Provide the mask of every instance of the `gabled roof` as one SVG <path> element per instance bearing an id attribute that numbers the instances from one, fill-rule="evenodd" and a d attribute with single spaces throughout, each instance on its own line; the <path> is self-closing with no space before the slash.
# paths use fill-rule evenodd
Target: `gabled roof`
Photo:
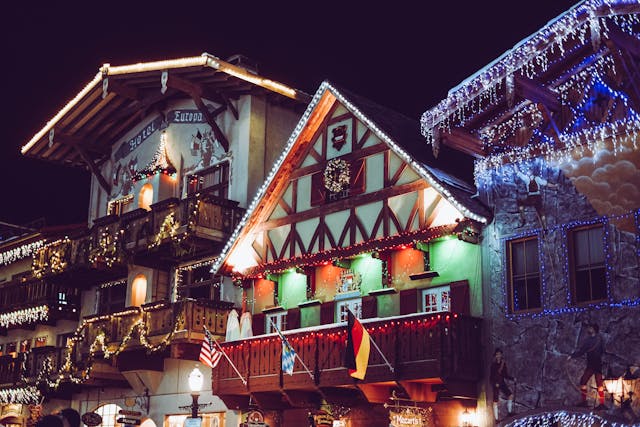
<path id="1" fill-rule="evenodd" d="M 112 145 L 119 142 L 126 132 L 149 112 L 162 107 L 162 103 L 177 96 L 203 98 L 233 109 L 228 101 L 244 94 L 264 94 L 278 102 L 301 106 L 309 101 L 310 95 L 259 75 L 250 68 L 225 61 L 207 53 L 199 56 L 118 66 L 104 64 L 92 80 L 20 149 L 23 155 L 74 166 L 85 167 L 87 158 L 97 161 L 108 157 Z"/>
<path id="2" fill-rule="evenodd" d="M 289 161 L 293 154 L 294 148 L 305 128 L 313 121 L 323 120 L 313 115 L 327 93 L 334 97 L 371 130 L 379 138 L 390 147 L 395 154 L 408 164 L 439 193 L 466 217 L 481 223 L 487 223 L 490 214 L 487 208 L 475 198 L 475 187 L 456 177 L 454 173 L 437 168 L 438 161 L 429 150 L 425 149 L 420 137 L 418 123 L 402 115 L 333 85 L 327 81 L 323 81 L 291 135 L 284 150 L 250 204 L 245 214 L 212 267 L 212 272 L 216 272 L 243 234 L 248 231 L 245 227 L 251 227 L 252 217 L 258 212 L 264 200 L 278 181 L 276 178 L 283 165 L 292 165 Z M 452 151 L 451 158 L 464 160 L 464 155 Z"/>

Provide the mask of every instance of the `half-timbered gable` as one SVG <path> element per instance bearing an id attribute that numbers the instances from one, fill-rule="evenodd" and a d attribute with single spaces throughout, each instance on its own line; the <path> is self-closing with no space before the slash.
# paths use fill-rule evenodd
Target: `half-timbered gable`
<path id="1" fill-rule="evenodd" d="M 226 260 L 226 268 L 254 276 L 262 272 L 315 263 L 330 257 L 345 257 L 368 250 L 379 250 L 453 233 L 462 220 L 485 222 L 485 210 L 471 198 L 475 190 L 463 181 L 434 167 L 432 156 L 424 163 L 426 151 L 417 159 L 404 150 L 416 137 L 396 142 L 396 138 L 413 121 L 396 113 L 381 110 L 372 103 L 323 83 L 314 101 L 298 126 L 271 177 L 254 201 L 255 208 L 249 212 Z M 374 120 L 384 115 L 388 129 L 384 129 Z"/>

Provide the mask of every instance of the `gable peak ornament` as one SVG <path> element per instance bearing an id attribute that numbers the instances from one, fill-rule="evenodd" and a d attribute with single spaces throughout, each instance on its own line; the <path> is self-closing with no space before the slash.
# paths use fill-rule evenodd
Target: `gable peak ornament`
<path id="1" fill-rule="evenodd" d="M 331 139 L 333 147 L 339 152 L 346 143 L 347 133 L 347 125 L 341 125 L 332 129 L 332 135 Z"/>

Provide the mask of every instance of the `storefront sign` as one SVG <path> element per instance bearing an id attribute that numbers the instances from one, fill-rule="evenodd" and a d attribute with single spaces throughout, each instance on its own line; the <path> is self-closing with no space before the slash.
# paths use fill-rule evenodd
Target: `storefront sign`
<path id="1" fill-rule="evenodd" d="M 389 411 L 390 427 L 410 427 L 423 426 L 423 420 L 422 416 L 418 411 L 414 411 L 410 409 L 406 409 L 398 412 L 396 411 Z"/>
<path id="2" fill-rule="evenodd" d="M 325 411 L 321 410 L 313 414 L 314 423 L 315 427 L 332 427 L 334 424 L 334 417 L 330 414 Z"/>

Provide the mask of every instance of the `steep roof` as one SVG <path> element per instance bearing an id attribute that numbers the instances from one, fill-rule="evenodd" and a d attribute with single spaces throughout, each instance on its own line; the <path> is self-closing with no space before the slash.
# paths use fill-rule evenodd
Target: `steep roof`
<path id="1" fill-rule="evenodd" d="M 270 192 L 276 181 L 276 177 L 282 166 L 286 164 L 302 132 L 311 120 L 318 120 L 313 114 L 325 94 L 329 93 L 334 97 L 370 129 L 402 159 L 406 162 L 439 193 L 466 217 L 485 224 L 490 216 L 489 210 L 474 197 L 475 187 L 456 176 L 461 174 L 455 172 L 451 166 L 438 161 L 420 139 L 418 122 L 366 99 L 334 86 L 328 81 L 324 81 L 316 92 L 307 109 L 293 131 L 283 152 L 253 199 L 242 219 L 213 266 L 212 271 L 217 271 L 243 232 L 243 228 L 250 223 L 250 219 L 259 209 L 264 199 Z M 452 159 L 465 160 L 463 154 L 452 152 L 447 155 Z"/>

